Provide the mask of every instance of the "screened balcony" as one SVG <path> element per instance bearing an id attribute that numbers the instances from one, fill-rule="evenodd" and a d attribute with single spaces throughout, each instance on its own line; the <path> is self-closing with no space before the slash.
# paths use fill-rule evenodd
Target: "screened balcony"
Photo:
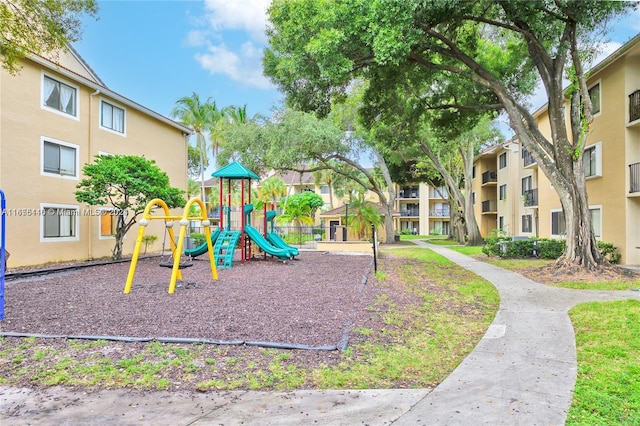
<path id="1" fill-rule="evenodd" d="M 497 173 L 494 171 L 487 171 L 483 173 L 482 174 L 482 184 L 494 183 L 497 182 Z"/>

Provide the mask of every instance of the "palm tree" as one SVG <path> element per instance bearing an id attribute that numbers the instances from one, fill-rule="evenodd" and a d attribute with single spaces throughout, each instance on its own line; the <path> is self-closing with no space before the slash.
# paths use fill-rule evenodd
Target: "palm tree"
<path id="1" fill-rule="evenodd" d="M 221 145 L 224 141 L 224 126 L 229 125 L 235 125 L 244 124 L 247 122 L 246 109 L 246 104 L 242 107 L 238 107 L 231 105 L 215 111 L 212 117 L 212 121 L 209 129 L 212 153 L 216 164 L 218 163 L 218 155 Z"/>
<path id="2" fill-rule="evenodd" d="M 287 190 L 285 182 L 281 178 L 273 176 L 264 181 L 260 184 L 259 189 L 262 201 L 271 203 L 273 208 L 276 204 L 279 198 L 285 195 Z"/>
<path id="3" fill-rule="evenodd" d="M 209 97 L 203 104 L 198 94 L 194 92 L 190 97 L 184 97 L 177 100 L 176 104 L 171 113 L 172 117 L 176 118 L 183 124 L 192 128 L 196 135 L 196 147 L 200 153 L 201 196 L 203 200 L 205 199 L 204 178 L 204 171 L 208 164 L 208 158 L 206 155 L 206 145 L 205 132 L 209 131 L 212 121 L 214 115 L 217 110 L 215 103 Z"/>
<path id="4" fill-rule="evenodd" d="M 368 234 L 372 224 L 377 228 L 381 224 L 383 223 L 383 219 L 378 209 L 371 203 L 364 200 L 363 198 L 358 197 L 352 201 L 351 206 L 354 214 L 349 216 L 348 222 L 351 228 L 356 230 L 359 239 L 363 239 Z"/>
<path id="5" fill-rule="evenodd" d="M 330 209 L 334 209 L 333 194 L 333 184 L 335 172 L 330 169 L 323 169 L 325 170 L 320 170 L 313 172 L 314 181 L 317 186 L 327 185 L 329 190 L 329 199 Z"/>

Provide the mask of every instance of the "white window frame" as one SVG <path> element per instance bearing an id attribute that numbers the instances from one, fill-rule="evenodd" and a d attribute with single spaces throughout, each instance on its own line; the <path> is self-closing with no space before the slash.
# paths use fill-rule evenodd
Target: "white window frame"
<path id="1" fill-rule="evenodd" d="M 550 229 L 550 236 L 556 238 L 562 238 L 566 237 L 566 218 L 565 221 L 565 233 L 563 234 L 553 234 L 553 214 L 556 213 L 561 213 L 564 211 L 561 209 L 551 209 L 549 215 L 550 213 L 550 223 L 549 221 Z"/>
<path id="2" fill-rule="evenodd" d="M 127 109 L 123 106 L 110 101 L 103 98 L 100 99 L 99 120 L 99 129 L 118 135 L 122 137 L 126 137 L 127 123 Z M 106 104 L 114 108 L 119 109 L 123 111 L 123 122 L 122 124 L 123 128 L 122 132 L 109 127 L 103 125 L 103 105 Z"/>
<path id="3" fill-rule="evenodd" d="M 591 145 L 585 147 L 585 152 L 593 150 L 596 157 L 596 166 L 595 164 L 596 169 L 595 174 L 589 175 L 588 177 L 585 173 L 585 179 L 590 179 L 602 177 L 602 142 L 598 142 Z M 584 154 L 583 156 L 583 162 L 584 160 Z"/>
<path id="4" fill-rule="evenodd" d="M 521 234 L 528 235 L 533 234 L 534 223 L 533 220 L 533 214 L 530 213 L 526 213 L 521 215 L 520 227 L 521 229 Z M 530 219 L 530 226 L 531 230 L 529 231 L 525 231 L 523 227 L 523 218 L 528 216 Z"/>
<path id="5" fill-rule="evenodd" d="M 40 210 L 42 213 L 40 220 L 40 242 L 44 243 L 57 242 L 70 242 L 79 241 L 79 219 L 80 211 L 78 205 L 50 203 L 40 203 Z M 76 217 L 73 224 L 74 236 L 60 237 L 45 237 L 45 216 L 49 213 L 49 209 L 65 209 L 75 211 L 71 216 Z"/>
<path id="6" fill-rule="evenodd" d="M 40 174 L 43 176 L 53 177 L 65 179 L 75 180 L 79 180 L 79 175 L 80 173 L 79 168 L 80 146 L 52 138 L 41 136 L 40 147 L 41 158 L 40 165 Z M 49 143 L 73 149 L 75 150 L 75 161 L 74 165 L 75 171 L 74 175 L 65 175 L 60 173 L 56 173 L 50 172 L 45 171 L 45 143 Z"/>
<path id="7" fill-rule="evenodd" d="M 594 88 L 594 87 L 599 86 L 600 93 L 599 100 L 599 106 L 598 104 L 599 109 L 598 112 L 593 114 L 594 119 L 602 114 L 603 103 L 602 100 L 602 92 L 603 94 L 602 86 L 600 78 L 598 81 L 593 84 L 589 86 L 587 90 L 589 91 Z"/>
<path id="8" fill-rule="evenodd" d="M 593 215 L 591 215 L 592 225 L 592 227 L 594 231 L 594 236 L 598 239 L 602 239 L 602 222 L 603 224 L 602 217 L 603 214 L 602 209 L 602 205 L 590 205 L 589 208 L 590 213 L 595 210 L 599 210 L 600 212 L 600 216 L 598 225 L 599 233 L 600 234 L 596 233 L 596 228 L 593 219 Z"/>
<path id="9" fill-rule="evenodd" d="M 80 87 L 66 80 L 59 77 L 48 74 L 49 73 L 41 72 L 41 91 L 40 104 L 41 108 L 45 110 L 59 115 L 64 117 L 73 119 L 79 122 L 80 112 L 80 106 L 79 97 Z M 74 96 L 75 102 L 75 115 L 70 114 L 55 108 L 46 105 L 46 101 L 45 97 L 46 93 L 45 84 L 45 77 L 70 87 L 75 90 Z"/>

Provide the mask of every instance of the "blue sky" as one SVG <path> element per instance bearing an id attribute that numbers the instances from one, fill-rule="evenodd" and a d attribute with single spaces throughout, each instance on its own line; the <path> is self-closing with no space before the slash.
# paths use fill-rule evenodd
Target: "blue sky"
<path id="1" fill-rule="evenodd" d="M 110 89 L 161 114 L 169 116 L 177 99 L 196 93 L 204 100 L 208 98 L 215 100 L 219 108 L 230 105 L 242 106 L 246 104 L 249 116 L 259 113 L 270 115 L 271 110 L 282 103 L 283 97 L 262 74 L 262 52 L 266 44 L 265 30 L 268 0 L 217 0 L 195 1 L 121 0 L 100 0 L 98 20 L 86 19 L 82 41 L 73 45 Z M 640 10 L 611 24 L 610 41 L 602 45 L 601 59 L 614 51 L 640 31 Z M 544 105 L 544 98 L 537 94 L 532 98 L 532 106 L 537 107 Z"/>
<path id="2" fill-rule="evenodd" d="M 270 115 L 270 110 L 282 102 L 283 97 L 262 74 L 262 52 L 267 42 L 264 33 L 268 0 L 152 1 L 136 1 L 101 0 L 98 20 L 86 18 L 82 39 L 74 47 L 111 90 L 168 117 L 177 99 L 196 93 L 204 100 L 211 97 L 219 108 L 230 105 L 242 106 L 246 104 L 249 116 L 259 113 Z"/>

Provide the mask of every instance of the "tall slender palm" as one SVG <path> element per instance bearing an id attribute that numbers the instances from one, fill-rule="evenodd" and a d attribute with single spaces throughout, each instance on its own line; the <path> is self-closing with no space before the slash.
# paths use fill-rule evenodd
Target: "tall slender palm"
<path id="1" fill-rule="evenodd" d="M 247 122 L 246 103 L 243 107 L 229 106 L 225 107 L 218 111 L 216 113 L 212 118 L 212 122 L 209 130 L 210 134 L 211 147 L 215 163 L 221 166 L 218 162 L 218 155 L 221 145 L 224 141 L 223 133 L 224 133 L 224 125 L 237 125 L 244 124 Z"/>
<path id="2" fill-rule="evenodd" d="M 334 178 L 335 172 L 329 168 L 324 170 L 320 170 L 313 172 L 314 182 L 317 186 L 327 185 L 329 198 L 330 209 L 334 209 L 333 192 L 334 192 L 333 185 Z"/>
<path id="3" fill-rule="evenodd" d="M 209 98 L 204 102 L 201 101 L 199 95 L 195 92 L 189 97 L 184 97 L 177 100 L 176 104 L 171 113 L 172 117 L 176 118 L 183 124 L 193 128 L 196 135 L 196 147 L 200 153 L 201 196 L 203 200 L 205 199 L 204 176 L 204 171 L 208 164 L 208 158 L 206 154 L 206 144 L 205 133 L 210 129 L 213 117 L 217 109 L 215 103 Z"/>

